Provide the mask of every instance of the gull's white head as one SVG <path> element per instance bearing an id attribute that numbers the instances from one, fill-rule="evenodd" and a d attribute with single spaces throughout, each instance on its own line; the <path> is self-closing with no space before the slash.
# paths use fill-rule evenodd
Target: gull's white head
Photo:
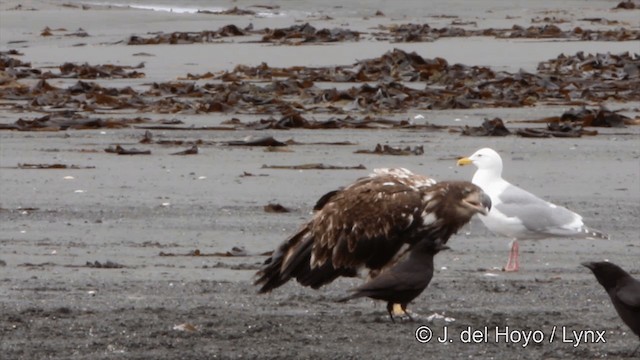
<path id="1" fill-rule="evenodd" d="M 482 148 L 469 157 L 462 158 L 458 160 L 457 164 L 460 166 L 471 164 L 475 165 L 479 170 L 486 170 L 501 176 L 502 168 L 502 160 L 500 156 L 497 152 L 490 148 Z"/>

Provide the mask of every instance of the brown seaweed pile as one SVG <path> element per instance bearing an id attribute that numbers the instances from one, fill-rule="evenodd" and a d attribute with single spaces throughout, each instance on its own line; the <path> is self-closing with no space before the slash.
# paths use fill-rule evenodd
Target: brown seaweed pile
<path id="1" fill-rule="evenodd" d="M 487 36 L 499 38 L 557 39 L 591 41 L 631 41 L 640 39 L 640 30 L 621 27 L 616 29 L 598 30 L 583 29 L 579 26 L 569 30 L 564 30 L 554 24 L 536 25 L 526 27 L 515 25 L 509 29 L 467 29 L 459 27 L 431 28 L 428 24 L 412 24 L 392 25 L 388 26 L 380 25 L 375 33 L 376 40 L 388 40 L 394 42 L 425 42 L 434 41 L 440 38 L 455 37 L 466 37 Z"/>
<path id="2" fill-rule="evenodd" d="M 168 44 L 174 45 L 200 43 L 212 43 L 219 42 L 225 38 L 246 36 L 251 35 L 262 35 L 261 39 L 257 42 L 287 45 L 294 45 L 316 43 L 324 43 L 348 41 L 358 41 L 360 38 L 360 32 L 340 28 L 326 29 L 318 29 L 308 23 L 299 25 L 294 25 L 284 28 L 277 28 L 273 29 L 267 28 L 256 30 L 250 25 L 242 29 L 237 26 L 232 24 L 224 26 L 216 30 L 206 30 L 195 32 L 179 32 L 163 33 L 165 32 L 150 33 L 149 37 L 134 35 L 130 36 L 126 43 L 129 45 L 145 45 Z"/>
<path id="3" fill-rule="evenodd" d="M 56 87 L 44 79 L 31 86 L 0 86 L 0 97 L 11 110 L 67 113 L 121 110 L 169 114 L 196 114 L 207 113 L 281 115 L 278 119 L 271 118 L 250 124 L 243 124 L 240 120 L 231 126 L 258 129 L 372 127 L 408 127 L 412 124 L 380 121 L 385 115 L 405 112 L 409 109 L 456 109 L 529 106 L 539 104 L 586 106 L 613 100 L 623 102 L 640 100 L 640 57 L 629 54 L 587 54 L 565 55 L 540 63 L 536 73 L 495 71 L 487 67 L 450 64 L 443 58 L 426 59 L 417 54 L 396 49 L 376 58 L 362 60 L 347 66 L 270 68 L 266 63 L 255 67 L 238 66 L 232 71 L 199 77 L 213 80 L 201 84 L 191 80 L 150 83 L 135 87 L 108 88 L 91 81 L 80 81 L 68 87 Z M 137 72 L 124 72 L 125 67 L 113 67 L 63 64 L 60 76 L 71 77 L 99 77 L 140 76 Z M 5 59 L 3 72 L 9 78 L 2 81 L 10 84 L 17 69 L 33 78 L 47 78 L 52 75 L 36 73 L 29 63 L 19 61 L 14 64 Z M 308 120 L 302 114 L 345 115 L 318 122 Z M 320 82 L 351 82 L 352 87 L 340 89 L 316 85 Z M 367 115 L 363 120 L 356 115 Z"/>
<path id="4" fill-rule="evenodd" d="M 370 39 L 376 41 L 407 42 L 429 42 L 442 38 L 487 36 L 506 39 L 518 38 L 537 39 L 554 39 L 588 41 L 631 41 L 640 39 L 640 30 L 620 26 L 608 29 L 588 29 L 578 26 L 571 29 L 563 29 L 556 25 L 568 21 L 560 19 L 546 18 L 542 19 L 532 19 L 533 23 L 546 23 L 542 25 L 534 25 L 527 27 L 519 25 L 514 25 L 510 28 L 498 29 L 491 28 L 485 29 L 469 29 L 458 26 L 435 28 L 426 23 L 420 24 L 409 23 L 405 24 L 380 25 L 370 34 L 339 27 L 330 29 L 326 28 L 319 29 L 308 23 L 298 24 L 283 28 L 272 28 L 255 29 L 250 25 L 242 29 L 232 23 L 215 30 L 206 30 L 190 32 L 161 32 L 149 33 L 148 36 L 133 35 L 125 42 L 129 45 L 138 45 L 212 43 L 219 42 L 226 38 L 252 35 L 261 36 L 258 42 L 291 45 L 353 41 L 359 41 L 365 34 Z M 620 25 L 598 17 L 598 22 L 608 25 Z M 464 23 L 454 22 L 453 25 L 469 25 Z M 580 19 L 592 23 L 595 19 Z"/>
<path id="5" fill-rule="evenodd" d="M 80 28 L 74 32 L 69 32 L 67 29 L 63 28 L 51 29 L 50 27 L 46 26 L 41 32 L 41 36 L 45 37 L 54 36 L 56 32 L 57 33 L 67 33 L 62 35 L 64 36 L 71 37 L 86 37 L 90 36 L 84 29 Z"/>
<path id="6" fill-rule="evenodd" d="M 196 32 L 177 32 L 167 33 L 161 32 L 155 33 L 151 33 L 152 37 L 146 37 L 134 35 L 130 36 L 127 42 L 128 45 L 146 45 L 169 44 L 175 45 L 180 44 L 206 43 L 219 41 L 223 38 L 249 35 L 250 28 L 241 29 L 234 25 L 227 25 L 215 30 L 207 30 Z"/>
<path id="7" fill-rule="evenodd" d="M 70 129 L 79 130 L 110 128 L 114 129 L 131 127 L 131 125 L 152 122 L 148 119 L 139 117 L 131 119 L 121 118 L 122 119 L 110 118 L 105 119 L 99 118 L 91 118 L 71 112 L 61 112 L 46 115 L 42 117 L 30 120 L 26 119 L 18 119 L 14 124 L 0 124 L 0 130 L 37 131 L 62 131 Z"/>
<path id="8" fill-rule="evenodd" d="M 279 119 L 270 118 L 252 122 L 245 123 L 237 119 L 233 119 L 225 122 L 223 124 L 232 126 L 237 129 L 267 130 L 266 129 L 284 130 L 296 128 L 309 129 L 342 129 L 346 128 L 355 129 L 416 129 L 435 130 L 442 129 L 443 127 L 427 124 L 413 124 L 406 120 L 397 121 L 379 117 L 365 116 L 361 118 L 349 116 L 341 117 L 332 117 L 324 121 L 314 120 L 308 120 L 297 113 L 296 114 L 285 115 Z"/>
<path id="9" fill-rule="evenodd" d="M 559 123 L 551 123 L 547 124 L 546 128 L 530 128 L 518 129 L 514 132 L 508 130 L 500 118 L 496 118 L 492 120 L 485 120 L 481 126 L 475 127 L 465 126 L 462 130 L 462 135 L 469 136 L 507 136 L 515 133 L 521 137 L 538 138 L 561 137 L 569 137 L 573 138 L 580 137 L 584 135 L 593 136 L 599 134 L 594 130 L 584 130 L 582 125 L 573 124 L 569 122 Z"/>
<path id="10" fill-rule="evenodd" d="M 640 57 L 626 53 L 616 55 L 608 54 L 585 55 L 582 51 L 573 56 L 561 55 L 557 58 L 539 64 L 537 73 L 520 72 L 516 73 L 494 71 L 487 67 L 458 64 L 451 65 L 443 58 L 426 59 L 416 54 L 396 49 L 376 58 L 359 61 L 353 65 L 315 68 L 311 67 L 272 68 L 265 64 L 254 67 L 238 66 L 232 71 L 223 73 L 215 78 L 234 82 L 248 80 L 275 80 L 285 78 L 296 80 L 299 92 L 315 96 L 316 100 L 333 102 L 346 101 L 354 102 L 347 109 L 374 111 L 388 111 L 394 107 L 415 106 L 431 109 L 486 107 L 514 107 L 532 105 L 538 101 L 555 102 L 591 101 L 599 102 L 609 99 L 621 101 L 640 100 Z M 312 86 L 313 82 L 378 82 L 376 86 L 367 84 L 345 90 L 328 89 L 319 92 Z M 403 86 L 403 82 L 424 82 L 428 85 L 425 89 Z"/>
<path id="11" fill-rule="evenodd" d="M 619 3 L 617 5 L 614 9 L 620 9 L 629 10 L 636 9 L 637 7 L 635 3 L 631 0 L 625 0 L 627 1 L 622 1 Z"/>
<path id="12" fill-rule="evenodd" d="M 16 50 L 11 50 L 9 51 L 0 51 L 0 70 L 2 73 L 3 83 L 7 83 L 12 80 L 14 81 L 21 78 L 28 78 L 40 76 L 42 72 L 41 70 L 32 68 L 31 62 L 25 62 L 15 57 L 24 55 Z"/>
<path id="13" fill-rule="evenodd" d="M 571 109 L 565 112 L 560 116 L 549 117 L 541 119 L 518 121 L 512 121 L 516 123 L 542 123 L 546 124 L 546 128 L 527 128 L 510 131 L 505 125 L 502 119 L 498 118 L 490 120 L 485 119 L 481 126 L 475 127 L 466 126 L 462 129 L 461 134 L 467 136 L 506 136 L 514 134 L 523 137 L 541 138 L 556 137 L 570 137 L 593 136 L 597 135 L 599 131 L 583 129 L 587 127 L 625 127 L 625 125 L 632 125 L 638 123 L 625 116 L 609 110 L 603 107 L 596 109 L 581 108 L 577 109 Z"/>
<path id="14" fill-rule="evenodd" d="M 60 74 L 56 75 L 49 73 L 43 74 L 42 78 L 49 78 L 53 77 L 64 78 L 92 79 L 105 78 L 140 78 L 145 76 L 145 74 L 137 71 L 125 71 L 131 69 L 139 69 L 144 68 L 144 63 L 141 63 L 136 66 L 124 66 L 107 64 L 103 65 L 92 66 L 86 63 L 82 64 L 65 63 L 59 67 L 60 71 Z"/>
<path id="15" fill-rule="evenodd" d="M 399 156 L 416 155 L 424 155 L 424 146 L 414 146 L 412 149 L 409 145 L 403 148 L 399 147 L 394 147 L 389 145 L 385 145 L 377 144 L 373 150 L 357 150 L 353 153 L 364 154 L 387 155 Z"/>
<path id="16" fill-rule="evenodd" d="M 575 109 L 566 110 L 562 115 L 532 120 L 510 121 L 514 123 L 541 123 L 550 124 L 569 123 L 574 126 L 591 127 L 605 127 L 620 128 L 629 125 L 636 125 L 640 124 L 639 120 L 635 120 L 603 107 L 590 109 L 585 107 Z"/>
<path id="17" fill-rule="evenodd" d="M 360 38 L 360 32 L 340 28 L 326 29 L 317 29 L 308 23 L 300 25 L 293 25 L 287 28 L 267 29 L 263 30 L 264 34 L 262 38 L 262 42 L 275 43 L 291 45 L 309 43 L 341 42 L 342 41 L 358 41 Z"/>
<path id="18" fill-rule="evenodd" d="M 65 78 L 88 79 L 103 79 L 107 78 L 111 79 L 126 78 L 143 78 L 145 74 L 136 70 L 144 68 L 143 62 L 135 66 L 128 66 L 108 64 L 95 65 L 83 64 L 65 63 L 59 66 L 59 72 L 44 71 L 32 67 L 31 63 L 12 57 L 21 55 L 17 53 L 10 54 L 0 53 L 0 68 L 6 75 L 15 79 L 25 79 L 23 78 L 36 79 Z"/>

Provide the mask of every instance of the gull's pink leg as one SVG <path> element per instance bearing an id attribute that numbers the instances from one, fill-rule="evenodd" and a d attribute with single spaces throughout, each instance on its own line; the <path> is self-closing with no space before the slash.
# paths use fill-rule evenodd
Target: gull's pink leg
<path id="1" fill-rule="evenodd" d="M 507 264 L 504 269 L 504 271 L 509 272 L 517 272 L 519 269 L 519 245 L 517 240 L 513 240 L 511 243 L 511 247 Z"/>

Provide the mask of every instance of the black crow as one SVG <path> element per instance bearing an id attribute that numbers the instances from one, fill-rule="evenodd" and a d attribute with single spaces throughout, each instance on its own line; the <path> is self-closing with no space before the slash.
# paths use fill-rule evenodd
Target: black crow
<path id="1" fill-rule="evenodd" d="M 401 311 L 412 320 L 412 318 L 406 310 L 407 305 L 425 290 L 433 277 L 434 266 L 433 261 L 434 256 L 440 251 L 449 248 L 439 242 L 435 242 L 425 239 L 415 244 L 406 257 L 361 286 L 351 290 L 353 294 L 337 301 L 344 302 L 354 298 L 367 297 L 374 299 L 387 301 L 387 310 L 392 321 L 395 321 L 393 316 L 394 304 L 400 304 Z"/>
<path id="2" fill-rule="evenodd" d="M 615 264 L 608 262 L 585 262 L 581 264 L 590 269 L 594 274 L 599 283 L 603 286 L 609 295 L 616 311 L 624 323 L 640 338 L 640 281 L 632 277 L 624 270 Z M 638 346 L 632 355 L 638 350 Z"/>

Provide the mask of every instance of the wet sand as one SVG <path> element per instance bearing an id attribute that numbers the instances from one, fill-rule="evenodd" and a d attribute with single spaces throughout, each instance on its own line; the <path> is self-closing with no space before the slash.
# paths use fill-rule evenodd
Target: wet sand
<path id="1" fill-rule="evenodd" d="M 577 138 L 467 137 L 445 130 L 390 129 L 185 131 L 151 130 L 155 139 L 202 141 L 197 156 L 170 156 L 188 147 L 138 143 L 146 131 L 134 128 L 37 132 L 0 131 L 0 352 L 2 359 L 349 358 L 404 358 L 409 357 L 507 359 L 626 358 L 639 341 L 619 319 L 599 283 L 579 262 L 609 259 L 640 277 L 640 164 L 640 127 L 622 128 L 598 128 L 599 135 Z M 379 167 L 403 167 L 441 179 L 470 179 L 475 169 L 455 167 L 455 159 L 488 145 L 503 154 L 506 179 L 582 215 L 589 226 L 611 234 L 610 241 L 557 239 L 521 242 L 521 272 L 513 274 L 499 271 L 506 261 L 509 240 L 490 234 L 476 218 L 449 242 L 452 249 L 437 256 L 435 277 L 428 289 L 408 307 L 419 315 L 416 322 L 390 323 L 383 304 L 363 299 L 340 305 L 334 302 L 363 279 L 341 279 L 317 291 L 290 283 L 268 295 L 258 296 L 250 281 L 265 255 L 307 219 L 316 198 Z M 306 18 L 182 15 L 95 7 L 87 11 L 50 4 L 24 4 L 39 11 L 9 10 L 19 4 L 8 2 L 0 11 L 1 50 L 18 49 L 35 68 L 56 67 L 66 61 L 133 65 L 145 60 L 144 79 L 98 80 L 105 85 L 143 87 L 152 82 L 172 81 L 189 73 L 229 70 L 239 64 L 256 65 L 266 60 L 271 66 L 350 64 L 359 59 L 379 56 L 396 47 L 431 57 L 515 72 L 520 68 L 534 70 L 538 62 L 556 57 L 560 53 L 637 51 L 639 42 L 555 42 L 457 38 L 410 44 L 369 41 L 305 46 L 280 46 L 250 43 L 136 46 L 111 43 L 151 31 L 200 30 L 228 25 L 287 26 Z M 532 107 L 426 111 L 420 109 L 387 117 L 408 121 L 420 113 L 431 124 L 478 126 L 484 118 L 534 119 L 561 114 L 570 106 L 536 106 Z M 186 126 L 211 126 L 235 116 L 244 121 L 260 119 L 260 114 L 145 114 L 123 111 L 123 115 L 182 120 Z M 229 147 L 224 142 L 264 136 L 307 143 L 348 141 L 354 145 L 291 145 L 288 152 L 269 152 L 260 147 Z M 632 29 L 640 26 L 627 12 L 609 11 L 617 2 L 599 1 L 561 16 L 573 19 L 595 15 L 627 22 Z M 536 7 L 515 19 L 504 19 L 508 11 L 488 3 L 481 27 L 507 26 L 544 14 Z M 318 27 L 348 23 L 348 28 L 366 30 L 374 23 L 410 22 L 390 14 L 384 17 L 354 17 L 312 21 Z M 395 146 L 425 146 L 421 156 L 386 156 L 355 154 L 356 149 L 373 149 L 377 143 Z M 269 170 L 262 165 L 297 165 L 312 163 L 367 167 L 363 170 Z M 44 27 L 82 28 L 93 36 L 83 39 L 38 36 Z M 0 124 L 43 115 L 37 112 L 11 110 L 3 98 Z M 151 155 L 119 156 L 103 150 L 117 144 L 151 151 Z M 601 104 L 637 119 L 638 103 L 607 102 Z M 74 164 L 82 169 L 17 169 L 24 164 Z M 429 326 L 435 337 L 428 343 L 419 343 L 414 336 L 421 325 Z M 604 331 L 604 343 L 594 336 L 576 345 L 578 330 Z M 262 206 L 276 202 L 292 210 L 288 213 L 266 213 Z M 244 247 L 248 256 L 219 256 L 235 247 Z M 69 86 L 75 79 L 50 79 L 57 86 Z M 426 319 L 435 312 L 454 320 Z M 473 342 L 468 338 L 469 330 L 482 332 Z M 475 18 L 456 7 L 463 20 Z M 527 342 L 517 331 L 536 335 Z M 446 326 L 450 338 L 438 343 Z M 153 57 L 133 57 L 138 52 L 152 53 Z M 526 125 L 506 123 L 511 129 Z"/>

